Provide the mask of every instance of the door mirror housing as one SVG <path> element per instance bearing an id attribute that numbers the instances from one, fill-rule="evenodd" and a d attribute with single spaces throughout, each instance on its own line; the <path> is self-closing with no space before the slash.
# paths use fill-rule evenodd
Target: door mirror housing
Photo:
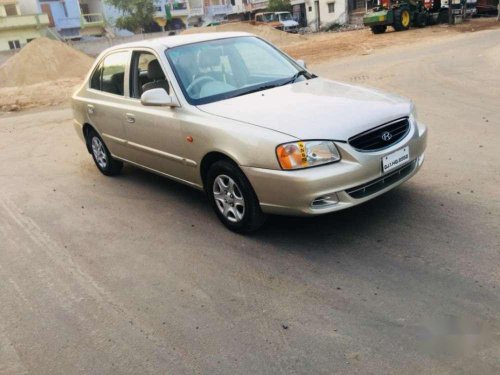
<path id="1" fill-rule="evenodd" d="M 304 60 L 298 59 L 300 60 L 296 60 L 296 63 L 301 67 L 304 69 L 307 69 L 307 66 Z"/>
<path id="2" fill-rule="evenodd" d="M 145 106 L 169 106 L 173 107 L 178 105 L 175 99 L 167 93 L 165 89 L 161 88 L 154 88 L 156 89 L 151 89 L 144 92 L 141 96 L 141 103 Z"/>

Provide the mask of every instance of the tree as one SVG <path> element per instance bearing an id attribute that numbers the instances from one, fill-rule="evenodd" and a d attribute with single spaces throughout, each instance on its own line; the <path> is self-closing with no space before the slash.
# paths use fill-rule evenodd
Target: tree
<path id="1" fill-rule="evenodd" d="M 266 10 L 270 12 L 287 11 L 291 11 L 292 7 L 290 3 L 290 0 L 269 0 Z"/>
<path id="2" fill-rule="evenodd" d="M 126 29 L 133 32 L 140 32 L 149 30 L 154 22 L 154 13 L 157 11 L 153 0 L 104 0 L 108 3 L 120 11 L 122 15 L 116 19 L 116 26 L 119 28 Z"/>

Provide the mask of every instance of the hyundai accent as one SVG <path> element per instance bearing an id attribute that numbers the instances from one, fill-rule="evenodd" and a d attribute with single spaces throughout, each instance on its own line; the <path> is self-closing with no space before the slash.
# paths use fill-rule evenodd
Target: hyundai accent
<path id="1" fill-rule="evenodd" d="M 75 128 L 101 172 L 109 176 L 118 174 L 125 162 L 205 191 L 218 217 L 229 229 L 243 233 L 254 231 L 264 223 L 266 214 L 317 215 L 348 208 L 379 196 L 415 175 L 423 163 L 427 132 L 426 127 L 418 121 L 412 102 L 398 96 L 321 78 L 310 72 L 302 61 L 296 61 L 266 41 L 248 33 L 209 33 L 175 36 L 120 45 L 108 49 L 99 56 L 83 84 L 72 97 Z"/>

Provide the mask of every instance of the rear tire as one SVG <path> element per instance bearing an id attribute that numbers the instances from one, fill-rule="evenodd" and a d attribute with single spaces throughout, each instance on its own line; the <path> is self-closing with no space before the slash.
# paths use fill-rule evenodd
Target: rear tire
<path id="1" fill-rule="evenodd" d="M 107 176 L 112 176 L 120 174 L 123 167 L 123 163 L 113 158 L 104 142 L 97 132 L 93 130 L 89 130 L 87 134 L 87 140 L 89 149 L 95 163 L 100 172 Z"/>
<path id="2" fill-rule="evenodd" d="M 380 34 L 385 33 L 386 29 L 387 29 L 387 25 L 376 25 L 371 27 L 371 30 L 373 34 Z"/>
<path id="3" fill-rule="evenodd" d="M 421 28 L 426 26 L 428 22 L 428 16 L 427 12 L 423 11 L 424 12 L 421 12 L 416 15 L 415 26 L 419 27 Z"/>
<path id="4" fill-rule="evenodd" d="M 205 187 L 206 192 L 213 208 L 220 221 L 229 229 L 235 232 L 245 234 L 254 232 L 262 226 L 266 220 L 266 216 L 262 211 L 257 197 L 249 181 L 240 169 L 233 163 L 227 160 L 220 160 L 211 165 L 208 172 Z"/>
<path id="5" fill-rule="evenodd" d="M 403 8 L 399 8 L 394 11 L 394 29 L 397 31 L 401 31 L 408 30 L 410 26 L 411 20 L 411 16 L 409 11 L 408 8 L 404 7 Z"/>

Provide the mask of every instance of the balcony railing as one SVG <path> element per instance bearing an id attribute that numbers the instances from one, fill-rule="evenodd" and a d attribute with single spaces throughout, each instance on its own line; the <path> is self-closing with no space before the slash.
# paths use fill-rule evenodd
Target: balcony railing
<path id="1" fill-rule="evenodd" d="M 95 27 L 104 27 L 105 25 L 104 18 L 102 14 L 100 13 L 90 13 L 88 14 L 82 14 L 81 17 L 81 26 L 82 28 Z"/>
<path id="2" fill-rule="evenodd" d="M 170 12 L 172 16 L 185 16 L 189 14 L 190 10 L 189 4 L 186 2 L 178 2 L 174 3 L 166 3 L 165 6 L 166 7 L 170 6 Z M 166 16 L 166 12 L 162 9 L 164 8 L 159 8 L 163 10 L 156 12 L 155 17 L 160 18 L 165 18 Z"/>
<path id="3" fill-rule="evenodd" d="M 206 15 L 211 16 L 228 14 L 232 13 L 232 6 L 229 4 L 224 4 L 220 5 L 216 5 L 206 6 L 205 9 Z"/>
<path id="4" fill-rule="evenodd" d="M 248 0 L 247 4 L 245 4 L 245 10 L 249 12 L 261 9 L 263 9 L 267 8 L 268 4 L 268 1 L 266 0 Z"/>
<path id="5" fill-rule="evenodd" d="M 188 8 L 188 6 L 186 2 L 174 2 L 172 5 L 172 11 L 181 10 L 187 10 Z"/>
<path id="6" fill-rule="evenodd" d="M 45 27 L 49 25 L 49 20 L 47 14 L 35 14 L 31 15 L 22 15 L 14 16 L 0 17 L 0 29 L 6 29 L 27 28 L 31 27 L 36 28 L 40 28 Z"/>
<path id="7" fill-rule="evenodd" d="M 189 15 L 192 16 L 203 16 L 204 14 L 204 10 L 202 6 L 197 6 L 199 7 L 190 7 L 189 11 Z"/>

